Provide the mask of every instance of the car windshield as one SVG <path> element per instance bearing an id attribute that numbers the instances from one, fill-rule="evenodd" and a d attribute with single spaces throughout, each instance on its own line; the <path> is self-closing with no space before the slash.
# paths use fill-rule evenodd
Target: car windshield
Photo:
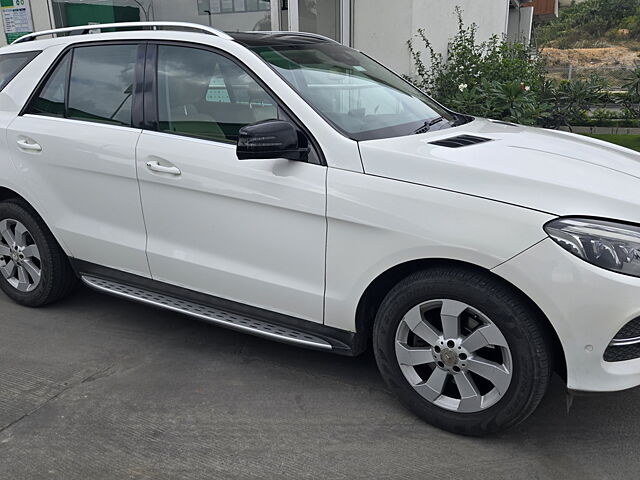
<path id="1" fill-rule="evenodd" d="M 316 43 L 314 44 L 278 46 L 257 46 L 252 49 L 274 69 L 318 112 L 343 134 L 355 140 L 366 140 L 407 135 L 428 130 L 430 121 L 433 129 L 451 126 L 453 116 L 427 96 L 389 70 L 362 53 L 336 43 Z M 432 122 L 442 116 L 444 121 Z"/>

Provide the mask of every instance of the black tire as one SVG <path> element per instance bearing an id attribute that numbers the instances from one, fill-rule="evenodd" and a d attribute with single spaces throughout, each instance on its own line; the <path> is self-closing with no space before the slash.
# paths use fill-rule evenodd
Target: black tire
<path id="1" fill-rule="evenodd" d="M 9 297 L 17 303 L 30 307 L 38 307 L 53 303 L 69 295 L 77 285 L 78 280 L 71 266 L 67 257 L 48 228 L 36 212 L 23 199 L 11 199 L 0 203 L 0 222 L 7 219 L 16 220 L 22 223 L 27 229 L 29 234 L 37 246 L 40 257 L 41 276 L 39 282 L 32 291 L 24 292 L 20 291 L 10 283 L 4 276 L 0 274 L 0 289 Z"/>
<path id="2" fill-rule="evenodd" d="M 470 268 L 458 267 L 439 267 L 412 274 L 394 287 L 384 299 L 376 317 L 373 334 L 373 341 L 376 360 L 381 373 L 388 386 L 406 407 L 432 425 L 457 434 L 479 436 L 501 431 L 519 424 L 535 410 L 546 392 L 552 371 L 552 349 L 540 316 L 518 292 L 490 274 Z M 395 342 L 399 324 L 411 308 L 434 299 L 450 299 L 465 303 L 482 312 L 499 328 L 508 344 L 512 361 L 512 378 L 506 391 L 496 403 L 483 410 L 470 413 L 463 413 L 445 409 L 431 402 L 418 393 L 405 377 L 397 359 Z"/>

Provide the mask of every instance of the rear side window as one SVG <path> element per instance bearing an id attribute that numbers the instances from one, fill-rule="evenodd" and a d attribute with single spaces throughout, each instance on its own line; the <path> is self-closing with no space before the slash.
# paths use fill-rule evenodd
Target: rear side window
<path id="1" fill-rule="evenodd" d="M 137 44 L 98 46 L 75 48 L 70 78 L 68 109 L 68 118 L 106 123 L 125 126 L 132 126 L 132 97 L 137 57 Z"/>
<path id="2" fill-rule="evenodd" d="M 66 118 L 125 126 L 132 126 L 132 101 L 138 45 L 134 44 L 78 47 L 64 56 L 26 109 L 26 113 Z"/>
<path id="3" fill-rule="evenodd" d="M 42 88 L 38 96 L 34 98 L 27 112 L 28 113 L 59 117 L 65 117 L 65 100 L 66 84 L 69 70 L 71 54 L 67 53 L 52 73 Z"/>
<path id="4" fill-rule="evenodd" d="M 37 51 L 32 51 L 30 52 L 24 52 L 0 55 L 0 91 L 4 89 L 9 82 L 27 65 L 41 52 Z"/>

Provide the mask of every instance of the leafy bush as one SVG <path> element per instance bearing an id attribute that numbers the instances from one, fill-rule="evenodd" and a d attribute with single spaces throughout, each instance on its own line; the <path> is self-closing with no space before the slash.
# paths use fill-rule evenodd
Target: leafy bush
<path id="1" fill-rule="evenodd" d="M 520 100 L 524 97 L 532 97 L 531 90 L 541 86 L 544 81 L 545 64 L 541 57 L 533 58 L 523 44 L 506 42 L 494 35 L 487 41 L 480 43 L 476 41 L 477 25 L 464 26 L 461 9 L 455 8 L 458 19 L 458 31 L 450 43 L 446 58 L 440 53 L 436 52 L 424 29 L 419 29 L 416 37 L 422 44 L 422 49 L 416 48 L 414 39 L 409 40 L 408 45 L 416 68 L 416 77 L 410 79 L 426 92 L 435 97 L 449 100 L 452 105 L 463 107 L 471 113 L 481 114 L 474 102 L 468 103 L 474 97 L 466 90 L 497 88 L 508 83 L 519 82 L 520 94 L 508 90 L 509 95 Z M 423 52 L 429 57 L 426 63 L 423 59 Z"/>
<path id="2" fill-rule="evenodd" d="M 636 68 L 627 79 L 627 83 L 623 86 L 628 93 L 617 96 L 614 100 L 617 104 L 621 106 L 624 113 L 625 118 L 637 120 L 640 118 L 640 63 L 636 63 Z"/>
<path id="3" fill-rule="evenodd" d="M 461 11 L 456 9 L 458 17 L 458 31 L 450 42 L 446 58 L 441 54 L 435 51 L 425 31 L 420 29 L 415 38 L 409 40 L 408 46 L 415 65 L 416 76 L 408 78 L 420 88 L 451 109 L 473 115 L 515 122 L 520 124 L 553 127 L 563 125 L 582 124 L 588 120 L 588 110 L 593 105 L 605 101 L 601 83 L 597 77 L 568 82 L 547 81 L 544 58 L 520 43 L 508 42 L 495 36 L 486 41 L 478 43 L 476 37 L 477 25 L 464 26 Z M 416 45 L 416 40 L 421 44 L 419 49 Z"/>
<path id="4" fill-rule="evenodd" d="M 544 100 L 547 107 L 544 116 L 539 119 L 538 124 L 545 127 L 556 128 L 560 126 L 585 125 L 589 124 L 592 117 L 588 114 L 590 107 L 606 102 L 606 95 L 603 91 L 600 79 L 596 76 L 592 76 L 587 79 L 570 81 L 547 81 L 540 95 Z"/>

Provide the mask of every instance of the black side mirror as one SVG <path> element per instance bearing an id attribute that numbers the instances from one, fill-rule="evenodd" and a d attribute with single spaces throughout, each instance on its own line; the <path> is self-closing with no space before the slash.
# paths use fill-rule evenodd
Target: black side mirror
<path id="1" fill-rule="evenodd" d="M 237 144 L 237 156 L 239 160 L 252 159 L 276 159 L 281 158 L 299 161 L 307 161 L 310 150 L 306 136 L 295 128 L 291 123 L 280 120 L 266 120 L 242 127 L 239 131 L 239 136 Z"/>

